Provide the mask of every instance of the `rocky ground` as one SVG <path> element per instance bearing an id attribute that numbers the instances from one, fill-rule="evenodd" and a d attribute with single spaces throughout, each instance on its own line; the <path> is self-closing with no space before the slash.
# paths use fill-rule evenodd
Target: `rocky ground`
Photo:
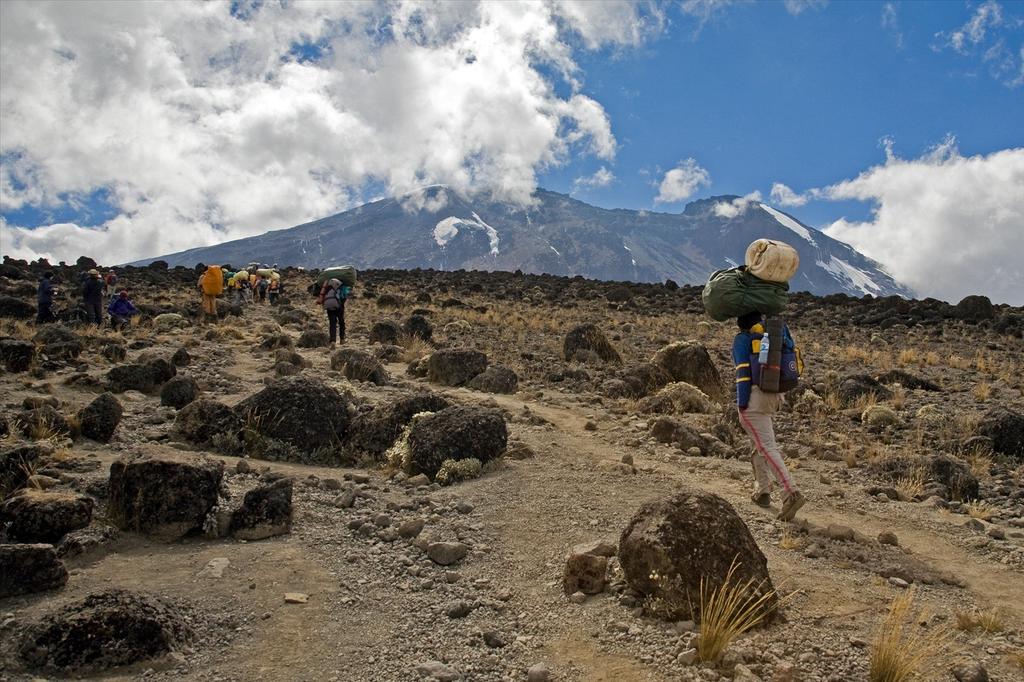
<path id="1" fill-rule="evenodd" d="M 0 679 L 47 677 L 378 680 L 866 680 L 872 647 L 893 598 L 914 591 L 914 631 L 949 635 L 925 663 L 924 680 L 1024 680 L 1024 371 L 1024 312 L 974 297 L 959 303 L 794 295 L 786 317 L 807 358 L 806 376 L 775 423 L 787 460 L 809 501 L 792 524 L 750 502 L 749 446 L 732 409 L 731 325 L 703 317 L 698 289 L 496 273 L 366 272 L 348 306 L 348 341 L 337 349 L 326 345 L 324 317 L 306 291 L 310 274 L 285 270 L 286 296 L 279 306 L 221 304 L 222 320 L 204 325 L 197 317 L 196 271 L 155 265 L 120 273 L 144 315 L 125 333 L 81 327 L 73 294 L 60 299 L 64 322 L 38 329 L 32 321 L 35 282 L 45 265 L 6 260 L 0 268 L 0 434 L 0 481 L 4 496 L 0 544 Z M 737 638 L 718 662 L 696 661 L 697 613 L 663 610 L 668 594 L 645 579 L 664 547 L 625 530 L 652 519 L 672 529 L 672 541 L 718 560 L 743 551 L 745 569 L 769 578 L 785 603 L 769 624 Z M 54 268 L 69 291 L 89 262 Z M 722 580 L 720 564 L 696 564 L 681 572 Z"/>

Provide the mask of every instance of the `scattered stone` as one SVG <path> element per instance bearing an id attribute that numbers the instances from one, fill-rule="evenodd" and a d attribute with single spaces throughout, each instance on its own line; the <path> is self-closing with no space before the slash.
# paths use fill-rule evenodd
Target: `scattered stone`
<path id="1" fill-rule="evenodd" d="M 436 476 L 446 460 L 457 460 L 476 459 L 482 464 L 501 456 L 506 449 L 508 436 L 504 417 L 499 410 L 472 406 L 455 406 L 419 418 L 412 423 L 408 438 L 408 473 Z"/>
<path id="2" fill-rule="evenodd" d="M 577 546 L 567 556 L 563 574 L 563 589 L 566 594 L 572 594 L 578 592 L 585 594 L 598 594 L 604 590 L 608 560 L 607 556 L 593 554 L 588 551 L 591 547 Z"/>
<path id="3" fill-rule="evenodd" d="M 718 400 L 724 398 L 724 385 L 718 370 L 705 347 L 700 343 L 693 341 L 683 341 L 666 346 L 656 352 L 650 361 L 666 370 L 674 382 L 683 382 L 695 386 L 708 396 Z"/>
<path id="4" fill-rule="evenodd" d="M 163 385 L 160 392 L 161 405 L 168 406 L 181 409 L 198 398 L 200 392 L 199 385 L 193 377 L 186 375 L 179 375 L 172 378 Z"/>
<path id="5" fill-rule="evenodd" d="M 952 667 L 951 671 L 955 679 L 959 682 L 986 682 L 990 679 L 986 668 L 979 661 L 968 661 L 956 665 Z"/>
<path id="6" fill-rule="evenodd" d="M 550 682 L 552 679 L 552 675 L 549 667 L 543 663 L 537 663 L 530 667 L 527 672 L 527 682 Z"/>
<path id="7" fill-rule="evenodd" d="M 895 546 L 899 546 L 899 542 L 897 536 L 893 532 L 889 531 L 883 531 L 879 533 L 878 538 L 879 543 L 886 545 Z"/>
<path id="8" fill-rule="evenodd" d="M 575 361 L 585 362 L 588 358 L 588 353 L 592 354 L 602 361 L 620 365 L 623 361 L 617 350 L 610 344 L 602 331 L 595 324 L 589 323 L 575 327 L 567 334 L 563 343 L 563 356 L 565 360 L 570 362 Z"/>
<path id="9" fill-rule="evenodd" d="M 433 542 L 427 546 L 426 552 L 429 558 L 434 562 L 443 566 L 448 566 L 462 560 L 468 553 L 468 548 L 465 544 L 457 542 Z"/>
<path id="10" fill-rule="evenodd" d="M 107 392 L 96 398 L 78 412 L 78 418 L 81 435 L 92 440 L 105 443 L 110 441 L 123 415 L 123 409 L 119 400 L 111 393 Z"/>
<path id="11" fill-rule="evenodd" d="M 229 407 L 215 400 L 206 398 L 199 398 L 189 403 L 177 412 L 175 420 L 175 430 L 188 441 L 200 444 L 209 444 L 217 436 L 235 436 L 242 428 L 242 419 Z"/>
<path id="12" fill-rule="evenodd" d="M 287 604 L 305 604 L 308 602 L 309 596 L 304 593 L 292 592 L 284 593 L 284 602 Z"/>
<path id="13" fill-rule="evenodd" d="M 0 583 L 0 598 L 46 591 L 63 587 L 68 579 L 68 573 L 63 563 L 58 557 L 53 546 L 49 544 L 0 544 L 0 576 L 4 576 Z"/>
<path id="14" fill-rule="evenodd" d="M 241 506 L 231 516 L 229 531 L 236 538 L 250 541 L 259 540 L 279 535 L 290 533 L 292 521 L 292 508 L 293 480 L 289 478 L 282 478 L 268 485 L 258 487 L 246 493 Z"/>
<path id="15" fill-rule="evenodd" d="M 518 376 L 512 369 L 499 365 L 492 365 L 469 381 L 467 387 L 484 392 L 498 394 L 514 394 L 518 389 Z"/>
<path id="16" fill-rule="evenodd" d="M 197 574 L 197 577 L 214 578 L 219 578 L 223 577 L 224 572 L 230 564 L 229 558 L 214 558 L 208 562 L 204 568 Z"/>
<path id="17" fill-rule="evenodd" d="M 431 354 L 427 363 L 427 377 L 429 381 L 449 386 L 463 386 L 487 369 L 488 363 L 487 356 L 480 351 L 469 349 L 441 349 Z"/>

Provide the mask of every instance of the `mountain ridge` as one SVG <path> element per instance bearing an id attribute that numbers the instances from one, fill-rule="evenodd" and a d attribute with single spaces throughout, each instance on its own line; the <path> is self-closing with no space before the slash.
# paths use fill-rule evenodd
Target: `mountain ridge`
<path id="1" fill-rule="evenodd" d="M 764 203 L 729 194 L 692 201 L 679 213 L 597 207 L 564 194 L 538 189 L 530 206 L 464 198 L 443 185 L 432 185 L 400 197 L 380 199 L 331 216 L 254 236 L 137 261 L 139 265 L 162 259 L 172 265 L 194 265 L 200 262 L 244 264 L 252 261 L 317 268 L 344 261 L 360 268 L 519 270 L 530 273 L 588 277 L 592 279 L 653 282 L 671 279 L 681 284 L 702 284 L 711 272 L 741 263 L 748 243 L 762 237 L 788 242 L 799 252 L 802 266 L 791 284 L 792 290 L 823 294 L 836 293 L 910 296 L 913 292 L 893 279 L 881 266 L 845 244 Z"/>

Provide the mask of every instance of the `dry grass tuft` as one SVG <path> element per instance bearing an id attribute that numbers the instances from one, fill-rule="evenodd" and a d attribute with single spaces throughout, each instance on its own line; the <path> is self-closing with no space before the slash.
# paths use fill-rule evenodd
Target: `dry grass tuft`
<path id="1" fill-rule="evenodd" d="M 985 478 L 989 476 L 993 465 L 993 460 L 990 454 L 983 451 L 977 450 L 967 453 L 966 460 L 970 466 L 972 473 L 979 478 Z"/>
<path id="2" fill-rule="evenodd" d="M 901 501 L 911 501 L 923 493 L 924 488 L 926 481 L 926 476 L 924 470 L 916 469 L 907 476 L 898 478 L 895 482 L 894 486 Z"/>
<path id="3" fill-rule="evenodd" d="M 997 514 L 997 508 L 987 502 L 980 500 L 974 500 L 964 505 L 967 512 L 970 517 L 987 521 Z"/>
<path id="4" fill-rule="evenodd" d="M 992 385 L 985 381 L 983 381 L 976 384 L 972 392 L 977 401 L 983 402 L 987 401 L 992 395 Z"/>
<path id="5" fill-rule="evenodd" d="M 762 623 L 774 612 L 777 594 L 775 590 L 764 590 L 764 583 L 755 583 L 752 578 L 740 583 L 735 574 L 738 564 L 734 561 L 721 586 L 712 589 L 702 578 L 700 592 L 700 611 L 701 617 L 697 647 L 698 659 L 704 662 L 718 662 L 732 641 Z"/>
<path id="6" fill-rule="evenodd" d="M 960 612 L 955 612 L 956 622 L 956 628 L 961 631 L 970 632 L 976 630 L 980 630 L 987 633 L 995 633 L 1002 632 L 1005 628 L 1005 626 L 1002 615 L 997 609 L 992 609 L 983 612 L 977 611 L 972 613 Z"/>
<path id="7" fill-rule="evenodd" d="M 418 336 L 403 334 L 399 340 L 399 344 L 403 349 L 400 358 L 404 362 L 408 363 L 419 359 L 429 354 L 433 351 L 431 345 Z"/>
<path id="8" fill-rule="evenodd" d="M 789 529 L 784 529 L 778 544 L 781 549 L 789 551 L 794 551 L 803 549 L 807 543 L 806 539 L 802 536 L 793 534 Z"/>
<path id="9" fill-rule="evenodd" d="M 942 627 L 928 631 L 918 623 L 918 614 L 911 614 L 915 591 L 911 589 L 894 597 L 887 616 L 879 628 L 871 648 L 868 679 L 872 682 L 904 682 L 914 679 L 930 665 L 937 661 L 940 653 L 947 649 L 951 639 L 950 629 Z"/>

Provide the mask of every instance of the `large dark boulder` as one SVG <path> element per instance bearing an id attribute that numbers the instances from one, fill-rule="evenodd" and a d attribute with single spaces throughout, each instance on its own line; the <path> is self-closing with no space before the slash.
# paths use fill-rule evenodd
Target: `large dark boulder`
<path id="1" fill-rule="evenodd" d="M 32 342 L 14 339 L 2 339 L 0 342 L 0 359 L 3 363 L 5 369 L 10 372 L 24 372 L 31 368 L 32 363 L 35 356 L 35 346 Z"/>
<path id="2" fill-rule="evenodd" d="M 996 407 L 988 411 L 982 418 L 977 430 L 978 434 L 992 439 L 992 448 L 994 452 L 1007 455 L 1020 460 L 1024 459 L 1024 414 L 1001 407 Z"/>
<path id="3" fill-rule="evenodd" d="M 369 343 L 396 344 L 399 342 L 402 332 L 401 328 L 397 322 L 390 320 L 385 320 L 375 323 L 372 327 L 369 334 Z"/>
<path id="4" fill-rule="evenodd" d="M 68 579 L 68 573 L 63 563 L 58 557 L 53 546 L 49 544 L 0 544 L 0 599 L 23 594 L 29 594 L 56 589 L 64 586 Z"/>
<path id="5" fill-rule="evenodd" d="M 348 379 L 373 383 L 377 385 L 385 385 L 389 383 L 389 377 L 382 364 L 374 357 L 368 353 L 354 349 L 343 348 L 333 353 L 330 360 L 332 369 L 339 371 Z"/>
<path id="6" fill-rule="evenodd" d="M 46 439 L 55 436 L 67 437 L 72 434 L 71 426 L 65 418 L 52 405 L 44 405 L 33 409 L 22 411 L 17 416 L 17 422 L 21 427 L 23 434 L 36 440 Z"/>
<path id="7" fill-rule="evenodd" d="M 589 323 L 575 327 L 567 334 L 563 342 L 563 356 L 566 361 L 586 361 L 591 354 L 596 355 L 600 360 L 620 365 L 622 361 L 618 352 L 610 343 L 603 332 L 594 324 Z"/>
<path id="8" fill-rule="evenodd" d="M 259 392 L 238 404 L 235 410 L 247 425 L 261 435 L 281 441 L 307 452 L 325 448 L 335 449 L 346 440 L 350 420 L 348 399 L 319 380 L 293 376 L 276 380 Z"/>
<path id="9" fill-rule="evenodd" d="M 980 295 L 969 295 L 961 300 L 954 308 L 954 316 L 958 319 L 971 323 L 975 323 L 987 320 L 991 320 L 995 318 L 995 308 L 988 297 Z"/>
<path id="10" fill-rule="evenodd" d="M 175 420 L 175 429 L 188 441 L 200 444 L 209 444 L 215 436 L 222 434 L 229 436 L 238 434 L 243 425 L 241 417 L 230 407 L 212 399 L 200 398 L 189 403 L 178 411 Z"/>
<path id="11" fill-rule="evenodd" d="M 88 526 L 92 518 L 93 504 L 92 498 L 72 493 L 23 489 L 5 501 L 0 512 L 0 517 L 9 522 L 8 537 L 14 541 L 26 543 L 45 543 L 56 544 L 66 533 Z"/>
<path id="12" fill-rule="evenodd" d="M 189 616 L 174 604 L 158 597 L 118 590 L 108 590 L 93 594 L 65 606 L 28 628 L 22 636 L 19 651 L 22 660 L 29 669 L 48 669 L 65 673 L 95 672 L 159 657 L 186 647 L 194 638 Z"/>
<path id="13" fill-rule="evenodd" d="M 941 391 L 941 387 L 931 381 L 917 376 L 903 370 L 896 369 L 880 374 L 874 378 L 881 384 L 886 385 L 899 384 L 904 388 L 910 390 L 921 390 L 934 392 Z"/>
<path id="14" fill-rule="evenodd" d="M 683 489 L 667 498 L 645 504 L 634 515 L 621 535 L 618 552 L 621 567 L 630 588 L 663 604 L 662 615 L 674 619 L 700 621 L 701 580 L 712 590 L 721 587 L 734 566 L 733 582 L 741 584 L 753 579 L 753 586 L 763 592 L 774 590 L 767 568 L 767 561 L 744 522 L 729 503 L 717 495 L 695 489 Z M 778 602 L 774 596 L 768 601 L 772 607 Z"/>
<path id="15" fill-rule="evenodd" d="M 692 341 L 672 343 L 656 352 L 650 362 L 664 369 L 671 377 L 673 382 L 685 382 L 697 387 L 710 397 L 720 400 L 724 397 L 725 391 L 721 377 L 707 350 L 702 344 Z"/>
<path id="16" fill-rule="evenodd" d="M 413 314 L 403 323 L 403 331 L 409 338 L 418 338 L 425 341 L 429 341 L 432 337 L 433 331 L 433 325 L 423 315 Z"/>
<path id="17" fill-rule="evenodd" d="M 202 457 L 187 456 L 180 459 L 154 455 L 133 454 L 112 462 L 110 471 L 108 516 L 115 525 L 123 530 L 139 533 L 167 542 L 175 541 L 194 531 L 201 530 L 208 514 L 216 506 L 224 468 L 223 461 Z"/>
<path id="18" fill-rule="evenodd" d="M 114 393 L 122 393 L 129 390 L 134 390 L 142 392 L 152 392 L 158 384 L 155 374 L 149 365 L 133 363 L 113 367 L 106 375 L 108 390 Z"/>
<path id="19" fill-rule="evenodd" d="M 611 384 L 606 387 L 606 393 L 611 393 L 610 397 L 618 397 L 641 398 L 673 382 L 672 376 L 661 366 L 653 363 L 640 363 L 625 367 L 617 373 Z"/>
<path id="20" fill-rule="evenodd" d="M 445 398 L 434 394 L 426 393 L 398 398 L 392 402 L 381 405 L 371 411 L 357 416 L 351 423 L 349 445 L 357 450 L 369 453 L 380 456 L 392 446 L 415 414 L 426 412 L 436 412 L 451 406 Z"/>
<path id="21" fill-rule="evenodd" d="M 36 316 L 37 312 L 36 307 L 19 299 L 8 296 L 0 296 L 0 317 L 18 319 L 30 319 Z"/>
<path id="22" fill-rule="evenodd" d="M 166 382 L 162 387 L 160 393 L 161 405 L 174 407 L 179 410 L 198 398 L 200 392 L 199 385 L 193 377 L 186 375 L 178 375 Z"/>
<path id="23" fill-rule="evenodd" d="M 123 412 L 122 405 L 112 393 L 106 392 L 99 396 L 78 412 L 81 436 L 100 442 L 109 442 L 121 419 Z"/>
<path id="24" fill-rule="evenodd" d="M 231 535 L 239 539 L 251 541 L 289 533 L 291 529 L 293 508 L 292 507 L 293 482 L 291 478 L 282 478 L 267 485 L 258 487 L 245 493 L 242 506 L 232 513 L 229 530 Z"/>
<path id="25" fill-rule="evenodd" d="M 508 433 L 504 417 L 499 410 L 472 406 L 453 406 L 415 420 L 410 428 L 408 440 L 410 474 L 424 473 L 433 479 L 445 460 L 477 459 L 483 464 L 502 455 L 507 447 Z"/>
<path id="26" fill-rule="evenodd" d="M 487 355 L 479 351 L 470 349 L 441 349 L 430 355 L 427 361 L 427 377 L 430 382 L 451 386 L 462 386 L 479 374 L 485 371 L 488 365 Z"/>
<path id="27" fill-rule="evenodd" d="M 328 346 L 330 343 L 330 337 L 326 331 L 319 329 L 310 329 L 302 332 L 295 345 L 301 348 L 319 348 Z"/>
<path id="28" fill-rule="evenodd" d="M 853 375 L 843 378 L 837 390 L 838 397 L 844 404 L 849 405 L 856 403 L 859 399 L 871 396 L 880 401 L 888 400 L 893 397 L 893 393 L 878 381 L 868 375 Z"/>
<path id="29" fill-rule="evenodd" d="M 514 394 L 518 389 L 518 376 L 512 369 L 499 365 L 492 365 L 469 381 L 467 387 L 484 392 L 498 394 Z"/>

